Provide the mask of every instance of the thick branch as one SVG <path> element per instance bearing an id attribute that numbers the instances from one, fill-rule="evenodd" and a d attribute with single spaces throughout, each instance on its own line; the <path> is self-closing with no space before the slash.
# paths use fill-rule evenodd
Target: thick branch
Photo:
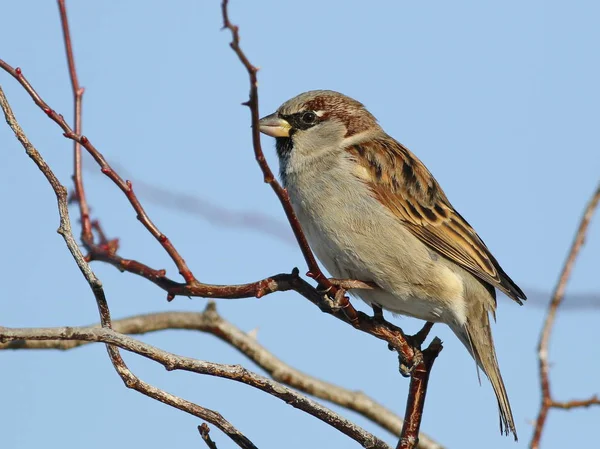
<path id="1" fill-rule="evenodd" d="M 176 355 L 116 332 L 112 329 L 91 327 L 63 327 L 61 328 L 46 328 L 24 329 L 0 328 L 0 340 L 6 341 L 19 340 L 82 340 L 109 343 L 109 347 L 116 346 L 160 363 L 168 370 L 181 370 L 233 380 L 253 387 L 272 395 L 301 410 L 327 423 L 356 441 L 366 448 L 389 448 L 387 444 L 331 410 L 285 386 L 279 383 L 252 372 L 239 365 L 225 365 Z M 141 381 L 127 377 L 126 382 L 127 387 L 136 388 L 136 383 Z"/>
<path id="2" fill-rule="evenodd" d="M 194 330 L 209 333 L 226 342 L 238 350 L 267 372 L 275 380 L 312 395 L 352 410 L 381 426 L 398 437 L 402 427 L 402 419 L 362 392 L 349 390 L 314 377 L 297 370 L 276 357 L 252 337 L 221 317 L 217 312 L 214 302 L 209 304 L 204 312 L 165 312 L 134 316 L 112 322 L 114 331 L 125 334 L 141 334 L 168 329 L 179 329 Z M 90 343 L 85 341 L 71 340 L 16 340 L 6 343 L 0 343 L 0 350 L 13 349 L 54 349 L 67 350 Z M 442 446 L 423 434 L 419 434 L 419 449 L 442 449 Z"/>

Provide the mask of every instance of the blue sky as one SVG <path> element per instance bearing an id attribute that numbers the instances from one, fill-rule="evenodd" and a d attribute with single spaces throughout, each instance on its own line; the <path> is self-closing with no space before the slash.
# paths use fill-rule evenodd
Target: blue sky
<path id="1" fill-rule="evenodd" d="M 379 2 L 245 2 L 232 0 L 230 18 L 241 26 L 243 48 L 258 67 L 262 114 L 270 113 L 288 98 L 308 89 L 335 89 L 362 101 L 390 134 L 413 150 L 430 168 L 457 209 L 474 226 L 512 278 L 534 298 L 522 308 L 500 295 L 495 341 L 521 440 L 518 444 L 499 435 L 495 398 L 486 380 L 480 388 L 469 354 L 443 325 L 432 330 L 446 342 L 432 376 L 422 429 L 448 447 L 520 448 L 528 445 L 540 397 L 535 349 L 544 312 L 543 305 L 555 283 L 585 203 L 598 182 L 600 152 L 598 148 L 600 7 L 596 2 Z M 68 2 L 80 81 L 84 88 L 84 132 L 106 156 L 135 179 L 167 191 L 185 193 L 231 212 L 251 212 L 283 223 L 283 215 L 274 194 L 263 184 L 251 150 L 248 110 L 239 104 L 247 99 L 247 76 L 228 46 L 230 36 L 221 30 L 219 1 Z M 64 352 L 8 352 L 0 354 L 2 368 L 1 447 L 30 448 L 48 446 L 103 448 L 107 431 L 119 447 L 201 446 L 195 419 L 124 388 L 101 345 Z M 3 238 L 1 325 L 13 327 L 79 325 L 98 321 L 94 300 L 55 230 L 59 224 L 52 191 L 5 125 L 0 127 L 0 143 L 4 157 L 0 177 L 4 216 L 0 223 Z M 281 293 L 260 300 L 218 301 L 221 314 L 244 330 L 258 329 L 258 340 L 279 357 L 306 372 L 367 393 L 402 414 L 409 383 L 397 374 L 397 361 L 385 345 L 324 315 L 297 294 Z M 243 385 L 187 373 L 173 373 L 126 353 L 131 368 L 146 381 L 221 412 L 260 447 L 357 447 L 352 440 L 279 401 Z M 172 239 L 200 280 L 212 283 L 248 282 L 304 264 L 298 249 L 273 236 L 175 211 L 145 199 L 146 208 L 159 227 Z M 71 118 L 71 95 L 56 4 L 39 2 L 8 2 L 2 6 L 3 25 L 0 31 L 0 57 L 22 70 L 41 95 L 56 110 Z M 600 392 L 600 362 L 588 345 L 597 338 L 598 308 L 579 309 L 576 303 L 559 316 L 551 346 L 553 388 L 557 399 L 583 398 Z M 108 234 L 121 238 L 122 254 L 177 273 L 164 252 L 141 227 L 125 199 L 106 178 L 87 173 L 86 184 L 94 215 L 100 217 Z M 203 310 L 207 300 L 180 298 L 167 304 L 164 293 L 143 280 L 97 263 L 93 268 L 104 283 L 114 317 L 164 310 Z M 0 72 L 0 82 L 26 132 L 64 183 L 70 186 L 71 145 L 9 76 Z M 176 353 L 224 363 L 252 364 L 212 337 L 178 330 L 143 336 L 143 340 Z M 588 442 L 600 417 L 599 409 L 551 413 L 543 441 L 545 448 L 574 447 Z M 595 220 L 568 288 L 568 294 L 599 294 L 600 227 Z M 342 413 L 392 443 L 395 438 L 348 411 Z M 419 322 L 399 317 L 393 321 L 412 333 Z M 271 140 L 263 139 L 268 159 L 277 167 Z M 233 445 L 215 429 L 212 434 L 221 448 Z"/>

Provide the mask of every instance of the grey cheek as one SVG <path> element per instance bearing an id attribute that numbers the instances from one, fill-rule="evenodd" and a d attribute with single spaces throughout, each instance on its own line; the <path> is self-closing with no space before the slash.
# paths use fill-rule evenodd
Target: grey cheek
<path id="1" fill-rule="evenodd" d="M 435 252 L 431 250 L 428 250 L 428 252 L 429 256 L 432 261 L 437 261 L 439 259 L 439 255 Z"/>

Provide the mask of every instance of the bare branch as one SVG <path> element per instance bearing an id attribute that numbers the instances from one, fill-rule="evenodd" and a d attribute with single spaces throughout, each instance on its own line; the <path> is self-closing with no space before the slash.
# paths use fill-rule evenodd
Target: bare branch
<path id="1" fill-rule="evenodd" d="M 550 338 L 558 309 L 564 298 L 566 287 L 579 252 L 584 243 L 587 230 L 592 217 L 600 201 L 600 183 L 586 207 L 568 255 L 565 262 L 550 303 L 538 345 L 538 354 L 542 396 L 540 408 L 536 421 L 534 432 L 530 445 L 530 449 L 539 449 L 541 437 L 550 408 L 559 408 L 568 409 L 578 407 L 586 407 L 600 404 L 594 395 L 592 399 L 585 401 L 557 402 L 553 400 L 550 385 L 549 373 L 548 350 Z"/>
<path id="2" fill-rule="evenodd" d="M 177 267 L 180 273 L 186 282 L 192 282 L 194 277 L 181 255 L 177 251 L 169 240 L 157 227 L 151 220 L 145 211 L 134 192 L 132 183 L 123 179 L 113 170 L 104 157 L 88 139 L 88 138 L 75 132 L 68 124 L 62 115 L 53 110 L 40 96 L 25 77 L 20 68 L 14 68 L 4 61 L 0 59 L 0 67 L 15 78 L 24 88 L 29 94 L 33 100 L 63 131 L 64 136 L 82 145 L 100 166 L 101 172 L 111 179 L 124 194 L 137 214 L 138 219 L 150 233 L 161 245 L 169 255 Z"/>
<path id="3" fill-rule="evenodd" d="M 600 405 L 600 399 L 595 395 L 590 398 L 583 400 L 573 400 L 566 402 L 562 402 L 552 401 L 551 406 L 553 408 L 568 410 L 575 408 L 587 408 L 593 406 Z"/>
<path id="4" fill-rule="evenodd" d="M 65 0 L 58 0 L 59 11 L 62 28 L 66 54 L 74 101 L 74 132 L 81 135 L 82 125 L 82 100 L 84 92 L 84 88 L 80 87 L 76 69 L 69 26 L 66 9 Z M 73 162 L 74 170 L 73 179 L 75 190 L 75 197 L 79 206 L 82 229 L 81 235 L 83 241 L 92 244 L 93 240 L 92 230 L 88 206 L 83 183 L 82 170 L 82 158 L 80 142 L 74 141 L 73 150 Z"/>
<path id="5" fill-rule="evenodd" d="M 309 266 L 309 276 L 314 278 L 327 293 L 336 298 L 334 302 L 300 278 L 296 269 L 290 274 L 281 274 L 248 284 L 236 285 L 212 285 L 200 283 L 193 275 L 182 257 L 165 235 L 161 233 L 150 219 L 133 191 L 131 182 L 125 181 L 116 173 L 103 156 L 86 137 L 71 129 L 65 120 L 44 102 L 18 68 L 15 69 L 0 59 L 0 67 L 13 76 L 25 89 L 40 108 L 63 130 L 66 137 L 83 146 L 101 167 L 101 171 L 113 181 L 126 196 L 143 225 L 160 243 L 174 262 L 186 283 L 177 283 L 167 278 L 164 270 L 155 270 L 138 261 L 117 257 L 118 241 L 106 239 L 98 223 L 93 226 L 99 233 L 100 245 L 93 244 L 93 236 L 82 238 L 90 251 L 89 260 L 101 260 L 112 264 L 122 270 L 143 276 L 167 291 L 169 300 L 178 295 L 230 298 L 237 298 L 254 296 L 259 297 L 273 292 L 293 289 L 310 300 L 324 311 L 361 330 L 385 341 L 402 355 L 404 361 L 418 365 L 424 363 L 420 349 L 412 346 L 399 328 L 382 320 L 375 319 L 356 311 L 346 296 L 343 287 L 335 285 L 323 275 L 305 239 L 286 192 L 275 179 L 265 159 L 261 148 L 258 127 L 258 94 L 256 84 L 257 69 L 251 64 L 239 46 L 238 28 L 230 23 L 227 14 L 227 2 L 223 1 L 223 25 L 232 32 L 232 47 L 248 71 L 251 88 L 248 104 L 251 110 L 253 127 L 253 144 L 256 158 L 263 172 L 265 180 L 271 185 L 281 202 Z M 173 397 L 167 397 L 161 392 L 137 379 L 127 368 L 115 347 L 108 345 L 107 349 L 114 366 L 128 386 L 176 407 Z M 111 327 L 110 315 L 101 286 L 71 237 L 81 260 L 75 259 L 92 287 L 99 308 L 102 326 L 107 329 Z M 74 94 L 76 115 L 81 115 L 81 108 L 77 109 L 77 101 L 81 102 L 81 90 L 78 86 L 64 5 L 61 1 L 61 15 Z M 83 222 L 86 218 L 80 202 L 84 199 L 81 179 L 80 155 L 78 164 L 76 155 L 75 170 L 75 179 Z M 365 288 L 365 284 L 357 281 L 345 281 L 342 285 Z M 410 415 L 420 420 L 421 413 Z M 369 288 L 377 287 L 369 284 Z"/>
<path id="6" fill-rule="evenodd" d="M 412 449 L 421 446 L 420 436 L 419 432 L 424 408 L 425 400 L 429 378 L 433 364 L 435 360 L 443 348 L 441 340 L 435 337 L 427 349 L 422 352 L 422 360 L 414 369 L 412 373 L 406 407 L 404 423 L 396 449 Z M 429 322 L 422 328 L 425 335 L 431 327 Z"/>
<path id="7" fill-rule="evenodd" d="M 292 367 L 276 357 L 252 337 L 221 317 L 217 312 L 215 304 L 210 302 L 204 312 L 166 312 L 140 315 L 113 321 L 113 330 L 125 334 L 143 334 L 168 329 L 179 329 L 194 330 L 209 333 L 234 347 L 264 370 L 275 380 L 312 395 L 339 405 L 354 411 L 379 425 L 399 437 L 403 422 L 399 417 L 362 392 L 349 390 L 306 374 Z M 55 349 L 66 350 L 89 344 L 89 342 L 78 340 L 15 340 L 7 343 L 0 343 L 0 350 L 16 349 Z M 418 448 L 423 449 L 442 449 L 441 445 L 424 434 L 420 434 Z"/>
<path id="8" fill-rule="evenodd" d="M 0 88 L 0 105 L 4 113 L 6 121 L 27 153 L 47 179 L 54 191 L 57 199 L 60 221 L 58 232 L 63 238 L 76 263 L 89 285 L 96 300 L 103 329 L 112 332 L 111 328 L 110 315 L 103 288 L 101 283 L 89 266 L 79 248 L 73 236 L 69 217 L 67 192 L 37 150 L 29 141 L 16 119 L 1 87 Z M 227 421 L 221 415 L 158 389 L 140 380 L 129 371 L 116 348 L 107 344 L 107 349 L 113 365 L 127 386 L 141 392 L 146 395 L 212 423 L 226 434 L 243 449 L 255 449 L 254 444 Z"/>
<path id="9" fill-rule="evenodd" d="M 329 409 L 314 401 L 279 383 L 252 372 L 239 365 L 225 365 L 176 355 L 116 332 L 112 329 L 105 327 L 61 327 L 57 328 L 40 328 L 28 329 L 0 328 L 0 340 L 6 341 L 19 340 L 80 340 L 109 343 L 109 347 L 116 346 L 120 348 L 140 355 L 161 364 L 169 371 L 180 370 L 229 379 L 254 387 L 282 400 L 288 404 L 305 412 L 330 425 L 361 444 L 366 448 L 389 448 L 386 443 Z M 124 380 L 128 387 L 138 389 L 139 380 L 127 374 Z M 157 397 L 161 402 L 167 393 L 163 393 Z M 176 407 L 189 412 L 188 406 Z M 142 389 L 147 389 L 147 383 Z"/>
<path id="10" fill-rule="evenodd" d="M 209 434 L 210 433 L 210 429 L 208 425 L 206 423 L 202 423 L 202 424 L 198 426 L 198 430 L 202 438 L 205 442 L 209 449 L 218 449 L 216 444 L 211 438 Z"/>
<path id="11" fill-rule="evenodd" d="M 326 292 L 336 298 L 336 302 L 350 323 L 357 328 L 361 328 L 359 312 L 353 307 L 343 289 L 335 285 L 324 276 L 309 246 L 298 219 L 293 209 L 288 193 L 275 178 L 264 156 L 260 142 L 259 119 L 258 83 L 257 76 L 258 68 L 252 64 L 240 46 L 239 27 L 231 23 L 228 12 L 228 0 L 222 0 L 223 27 L 231 32 L 232 40 L 230 45 L 233 50 L 248 73 L 250 87 L 249 100 L 243 104 L 250 108 L 252 131 L 252 140 L 256 160 L 263 173 L 264 182 L 269 184 L 278 198 L 283 208 L 309 268 L 308 276 L 316 280 Z M 415 363 L 421 357 L 418 349 L 411 346 L 400 329 L 396 328 L 398 332 L 396 339 L 401 343 L 397 350 L 403 357 L 401 364 L 401 370 L 404 363 L 414 363 L 419 367 L 420 374 L 414 373 L 410 382 L 420 386 L 416 389 L 422 393 L 422 402 L 419 395 L 409 395 L 409 402 L 406 409 L 412 411 L 409 417 L 410 425 L 405 424 L 400 438 L 399 447 L 406 448 L 412 448 L 416 446 L 429 370 L 422 359 Z M 432 349 L 436 356 L 442 348 L 440 344 L 436 352 Z"/>
<path id="12" fill-rule="evenodd" d="M 310 247 L 293 208 L 287 192 L 276 179 L 264 156 L 260 140 L 259 122 L 258 83 L 257 76 L 258 68 L 252 64 L 240 46 L 239 27 L 230 22 L 228 11 L 228 0 L 223 0 L 222 5 L 223 28 L 231 32 L 232 39 L 230 46 L 248 73 L 250 85 L 249 101 L 242 103 L 250 109 L 252 130 L 252 142 L 256 160 L 263 174 L 264 182 L 270 185 L 280 202 L 308 266 L 309 270 L 308 276 L 314 279 L 326 289 L 333 289 L 333 285 L 323 273 L 318 264 Z"/>

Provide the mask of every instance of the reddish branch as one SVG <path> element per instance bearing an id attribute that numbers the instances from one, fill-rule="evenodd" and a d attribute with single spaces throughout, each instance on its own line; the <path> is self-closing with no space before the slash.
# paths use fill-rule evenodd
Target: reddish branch
<path id="1" fill-rule="evenodd" d="M 58 0 L 59 11 L 62 28 L 66 54 L 72 88 L 74 103 L 74 132 L 79 135 L 81 134 L 82 124 L 82 100 L 84 89 L 79 84 L 75 63 L 65 2 L 65 0 Z M 73 158 L 74 170 L 73 178 L 75 193 L 75 198 L 79 206 L 80 215 L 82 230 L 81 234 L 83 242 L 87 245 L 93 245 L 93 237 L 90 216 L 83 183 L 82 170 L 82 155 L 80 143 L 74 140 L 74 154 Z"/>
<path id="2" fill-rule="evenodd" d="M 121 178 L 109 165 L 104 157 L 87 137 L 75 134 L 62 115 L 54 111 L 40 96 L 31 85 L 19 68 L 14 68 L 0 58 L 0 67 L 16 79 L 30 95 L 33 100 L 64 132 L 64 136 L 80 143 L 101 167 L 102 172 L 110 178 L 128 198 L 139 219 L 149 232 L 156 238 L 171 257 L 187 281 L 181 284 L 166 277 L 165 270 L 156 270 L 140 262 L 118 256 L 115 250 L 116 245 L 94 245 L 88 259 L 99 260 L 112 264 L 121 270 L 137 274 L 151 281 L 168 292 L 170 298 L 179 295 L 231 299 L 251 297 L 260 297 L 278 291 L 295 290 L 325 311 L 369 334 L 386 341 L 401 354 L 409 364 L 417 352 L 406 339 L 401 329 L 387 322 L 372 319 L 362 312 L 348 313 L 348 309 L 340 309 L 339 305 L 327 300 L 322 294 L 298 276 L 297 269 L 290 274 L 280 274 L 247 284 L 233 285 L 214 285 L 201 283 L 194 277 L 181 256 L 166 237 L 156 227 L 145 212 L 129 183 Z M 332 292 L 338 288 L 328 280 Z M 253 116 L 257 116 L 257 112 L 253 112 Z"/>
<path id="3" fill-rule="evenodd" d="M 309 268 L 307 275 L 316 280 L 327 292 L 335 297 L 345 319 L 358 329 L 372 328 L 374 323 L 387 323 L 386 331 L 392 330 L 392 335 L 388 335 L 400 346 L 394 346 L 401 356 L 400 364 L 401 369 L 406 362 L 412 370 L 410 392 L 407 402 L 407 413 L 397 448 L 408 449 L 416 447 L 418 440 L 418 433 L 421 421 L 430 370 L 434 360 L 442 349 L 441 341 L 435 339 L 422 355 L 417 347 L 412 346 L 407 340 L 401 330 L 380 319 L 361 320 L 361 314 L 352 305 L 342 289 L 334 284 L 324 276 L 309 246 L 290 201 L 288 193 L 275 178 L 264 156 L 260 142 L 258 86 L 257 76 L 258 68 L 252 64 L 240 46 L 239 27 L 231 23 L 228 13 L 228 0 L 222 0 L 223 27 L 231 32 L 232 38 L 231 47 L 247 71 L 250 83 L 249 100 L 243 104 L 249 107 L 251 115 L 252 139 L 255 157 L 263 173 L 264 182 L 269 184 L 277 196 L 283 208 Z M 427 335 L 431 326 L 428 322 L 423 329 L 423 340 Z"/>
<path id="4" fill-rule="evenodd" d="M 52 109 L 39 95 L 24 76 L 20 68 L 14 68 L 4 61 L 0 59 L 0 67 L 13 76 L 24 88 L 30 95 L 33 100 L 63 131 L 64 136 L 82 145 L 100 166 L 101 172 L 114 182 L 125 195 L 136 213 L 138 219 L 163 247 L 175 264 L 183 278 L 188 282 L 194 281 L 194 277 L 181 256 L 175 249 L 170 241 L 156 226 L 149 218 L 134 192 L 131 182 L 124 180 L 113 170 L 104 157 L 89 140 L 85 136 L 75 133 L 66 121 L 63 116 Z M 152 276 L 156 270 L 152 270 L 150 274 Z M 93 248 L 98 249 L 101 254 L 102 252 L 101 248 Z"/>
<path id="5" fill-rule="evenodd" d="M 339 288 L 333 284 L 323 273 L 316 260 L 291 204 L 288 193 L 275 178 L 264 156 L 260 140 L 259 121 L 260 117 L 259 110 L 257 73 L 259 69 L 250 62 L 240 46 L 239 27 L 230 22 L 228 14 L 228 0 L 223 0 L 222 5 L 223 28 L 230 30 L 232 37 L 231 47 L 245 68 L 249 76 L 250 86 L 249 101 L 242 103 L 250 109 L 252 130 L 252 141 L 256 160 L 262 171 L 264 182 L 270 185 L 280 202 L 292 229 L 309 269 L 307 275 L 317 281 L 321 287 L 339 300 L 339 305 L 354 324 L 357 312 L 342 291 L 338 295 Z"/>
<path id="6" fill-rule="evenodd" d="M 79 203 L 82 223 L 82 239 L 89 253 L 86 259 L 104 261 L 122 270 L 137 274 L 153 282 L 168 292 L 168 300 L 178 295 L 226 298 L 260 297 L 277 291 L 294 290 L 310 300 L 324 311 L 349 324 L 386 342 L 401 355 L 402 363 L 415 368 L 412 375 L 410 402 L 407 406 L 410 411 L 399 447 L 413 447 L 411 442 L 416 440 L 415 429 L 419 429 L 429 370 L 435 357 L 443 347 L 434 341 L 425 352 L 426 356 L 421 354 L 420 345 L 414 345 L 415 339 L 407 339 L 401 329 L 381 319 L 374 319 L 361 312 L 356 311 L 344 294 L 344 289 L 327 279 L 320 269 L 303 233 L 286 191 L 276 180 L 264 157 L 260 143 L 257 79 L 257 69 L 240 49 L 238 28 L 229 21 L 226 0 L 222 4 L 224 28 L 229 29 L 232 35 L 231 47 L 247 70 L 250 81 L 250 98 L 245 104 L 251 111 L 253 147 L 256 159 L 263 173 L 264 181 L 269 184 L 279 198 L 309 268 L 307 275 L 316 280 L 320 287 L 320 292 L 298 276 L 298 271 L 294 270 L 291 274 L 280 274 L 251 283 L 239 285 L 212 285 L 202 283 L 196 279 L 182 257 L 169 240 L 150 219 L 134 192 L 131 182 L 124 180 L 109 164 L 88 138 L 80 134 L 81 118 L 81 98 L 83 91 L 79 86 L 75 69 L 70 36 L 63 1 L 59 3 L 75 103 L 75 130 L 39 96 L 19 68 L 14 68 L 0 59 L 0 67 L 13 76 L 30 95 L 35 103 L 63 130 L 64 136 L 75 142 L 75 175 L 76 199 Z M 98 223 L 93 224 L 99 235 L 99 245 L 94 242 L 81 176 L 81 151 L 79 145 L 83 147 L 99 165 L 102 173 L 112 180 L 128 199 L 139 220 L 163 247 L 177 267 L 185 282 L 180 283 L 167 278 L 165 270 L 157 270 L 135 260 L 121 258 L 117 255 L 118 241 L 106 239 Z M 131 374 L 122 361 L 116 349 L 109 345 L 108 349 L 113 363 L 128 386 L 135 388 L 165 403 L 166 399 L 157 393 L 149 394 L 149 387 Z M 109 327 L 110 321 L 107 314 L 102 323 Z M 328 297 L 323 297 L 323 291 L 328 293 Z M 96 297 L 100 307 L 102 301 Z"/>
<path id="7" fill-rule="evenodd" d="M 252 141 L 256 160 L 263 174 L 264 182 L 270 185 L 278 198 L 283 208 L 310 271 L 306 274 L 324 287 L 330 289 L 334 287 L 329 280 L 322 272 L 307 241 L 298 219 L 293 209 L 287 192 L 276 179 L 266 160 L 261 146 L 259 126 L 258 124 L 260 117 L 258 103 L 258 86 L 257 73 L 259 69 L 251 63 L 239 45 L 239 27 L 230 22 L 228 14 L 228 0 L 223 0 L 222 5 L 223 28 L 231 31 L 232 39 L 230 46 L 236 54 L 247 71 L 249 76 L 250 84 L 249 100 L 242 104 L 249 107 L 251 115 L 252 133 Z"/>
<path id="8" fill-rule="evenodd" d="M 0 106 L 3 111 L 7 122 L 24 148 L 27 154 L 34 162 L 46 178 L 54 191 L 57 199 L 60 222 L 58 232 L 63 238 L 77 265 L 88 283 L 96 300 L 99 312 L 101 324 L 104 329 L 112 332 L 110 314 L 102 284 L 90 267 L 76 242 L 72 232 L 68 210 L 68 203 L 67 192 L 35 147 L 30 142 L 18 123 L 0 87 Z M 108 344 L 106 345 L 112 364 L 128 388 L 132 388 L 148 396 L 212 423 L 226 434 L 241 447 L 247 449 L 256 449 L 253 443 L 242 434 L 218 413 L 202 407 L 166 392 L 144 382 L 135 376 L 128 368 L 121 357 L 117 348 Z"/>
<path id="9" fill-rule="evenodd" d="M 577 400 L 562 402 L 554 400 L 551 391 L 549 375 L 548 351 L 550 338 L 558 309 L 564 298 L 566 287 L 579 252 L 584 243 L 587 230 L 592 217 L 600 201 L 600 183 L 586 207 L 573 242 L 553 294 L 538 344 L 538 354 L 542 396 L 540 408 L 535 424 L 534 433 L 530 445 L 531 449 L 539 449 L 542 433 L 550 408 L 568 409 L 600 405 L 600 400 L 595 396 L 585 400 Z"/>
<path id="10" fill-rule="evenodd" d="M 436 337 L 427 349 L 423 351 L 423 360 L 417 365 L 412 374 L 407 401 L 404 423 L 399 441 L 397 445 L 397 449 L 411 449 L 416 447 L 419 442 L 419 432 L 429 377 L 434 362 L 442 348 L 441 341 Z"/>

